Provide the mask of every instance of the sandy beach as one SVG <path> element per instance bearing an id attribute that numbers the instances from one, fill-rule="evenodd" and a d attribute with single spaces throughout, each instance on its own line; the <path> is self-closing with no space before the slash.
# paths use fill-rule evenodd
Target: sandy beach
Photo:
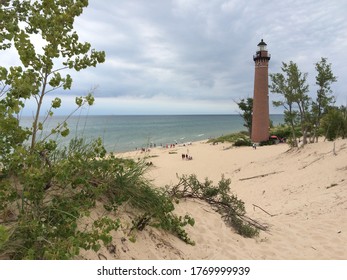
<path id="1" fill-rule="evenodd" d="M 307 145 L 302 148 L 290 150 L 287 144 L 259 147 L 231 147 L 228 143 L 213 145 L 206 141 L 194 142 L 189 145 L 181 145 L 170 148 L 155 148 L 145 153 L 138 151 L 123 154 L 119 156 L 137 159 L 147 156 L 147 161 L 152 163 L 146 175 L 158 187 L 178 183 L 177 175 L 194 174 L 201 180 L 207 177 L 217 183 L 223 175 L 231 180 L 231 191 L 245 202 L 248 216 L 268 226 L 268 231 L 262 232 L 255 238 L 245 238 L 235 233 L 233 229 L 225 225 L 219 214 L 214 212 L 209 205 L 200 201 L 186 200 L 179 203 L 176 208 L 177 213 L 182 214 L 189 213 L 196 221 L 195 226 L 186 228 L 191 238 L 196 242 L 195 246 L 188 245 L 172 235 L 151 227 L 136 233 L 136 241 L 132 240 L 121 231 L 114 234 L 113 251 L 103 247 L 98 253 L 85 252 L 82 258 L 91 259 L 210 259 L 216 260 L 231 259 L 304 260 L 308 259 L 319 260 L 328 260 L 347 259 L 347 140 L 340 139 L 333 142 L 322 142 Z M 193 160 L 182 159 L 182 154 L 188 154 Z M 94 215 L 102 214 L 101 210 Z"/>

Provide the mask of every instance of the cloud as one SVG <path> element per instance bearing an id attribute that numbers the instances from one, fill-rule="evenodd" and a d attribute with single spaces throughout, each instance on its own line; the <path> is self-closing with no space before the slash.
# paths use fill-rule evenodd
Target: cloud
<path id="1" fill-rule="evenodd" d="M 194 0 L 174 0 L 170 1 L 156 0 L 147 1 L 137 0 L 106 0 L 102 1 L 90 0 L 89 6 L 76 21 L 76 27 L 81 40 L 90 42 L 95 49 L 106 51 L 106 62 L 101 65 L 73 74 L 74 84 L 73 94 L 79 95 L 98 85 L 95 95 L 106 108 L 105 99 L 110 104 L 122 103 L 122 112 L 133 114 L 138 112 L 140 104 L 147 104 L 143 112 L 151 113 L 152 107 L 148 105 L 155 103 L 171 112 L 181 113 L 185 107 L 193 111 L 204 112 L 225 113 L 234 113 L 233 100 L 253 96 L 254 64 L 252 57 L 261 38 L 267 43 L 271 56 L 269 72 L 280 72 L 281 62 L 295 61 L 301 70 L 309 73 L 310 89 L 313 95 L 316 90 L 314 81 L 315 73 L 314 65 L 322 57 L 327 57 L 338 80 L 333 88 L 339 96 L 340 103 L 345 102 L 347 77 L 345 63 L 347 59 L 347 22 L 345 18 L 347 3 L 343 0 L 300 0 L 272 1 L 257 0 L 253 1 L 219 0 L 204 1 Z M 94 113 L 103 113 L 102 107 L 98 106 Z M 195 105 L 202 107 L 192 110 Z M 182 100 L 190 106 L 183 105 Z"/>

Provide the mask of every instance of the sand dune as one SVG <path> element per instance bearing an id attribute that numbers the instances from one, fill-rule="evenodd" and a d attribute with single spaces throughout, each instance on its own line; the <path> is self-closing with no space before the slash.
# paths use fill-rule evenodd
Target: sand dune
<path id="1" fill-rule="evenodd" d="M 207 177 L 216 183 L 223 175 L 231 180 L 232 191 L 245 202 L 248 216 L 268 225 L 270 230 L 261 233 L 257 238 L 243 238 L 225 225 L 219 214 L 215 213 L 208 205 L 199 201 L 182 201 L 177 207 L 177 212 L 181 214 L 188 213 L 196 219 L 195 227 L 187 227 L 190 236 L 196 242 L 195 246 L 187 245 L 175 237 L 161 231 L 149 227 L 136 235 L 136 242 L 132 242 L 119 231 L 114 237 L 114 250 L 103 249 L 97 254 L 89 252 L 84 254 L 84 258 L 95 259 L 99 258 L 116 259 L 283 259 L 287 260 L 298 259 L 347 259 L 347 140 L 338 140 L 334 142 L 323 142 L 307 145 L 303 148 L 290 150 L 287 144 L 280 144 L 275 146 L 259 147 L 255 150 L 250 147 L 229 148 L 228 144 L 211 145 L 205 141 L 186 146 L 177 146 L 171 149 L 157 148 L 150 151 L 147 155 L 153 164 L 147 175 L 157 187 L 178 183 L 177 175 L 196 174 L 200 180 Z M 121 156 L 137 158 L 145 155 L 141 152 L 125 153 Z M 181 153 L 192 155 L 193 160 L 182 160 Z"/>

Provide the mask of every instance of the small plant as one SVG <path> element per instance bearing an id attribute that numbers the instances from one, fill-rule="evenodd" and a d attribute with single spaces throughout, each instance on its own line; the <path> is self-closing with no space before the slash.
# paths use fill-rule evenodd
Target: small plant
<path id="1" fill-rule="evenodd" d="M 225 142 L 234 143 L 239 139 L 243 139 L 246 141 L 250 141 L 249 139 L 248 132 L 244 131 L 242 131 L 240 132 L 234 133 L 226 135 L 221 136 L 217 138 L 210 139 L 209 138 L 208 143 L 214 143 L 212 144 L 219 143 L 223 143 Z"/>
<path id="2" fill-rule="evenodd" d="M 172 197 L 170 197 L 164 189 L 154 188 L 143 176 L 147 166 L 142 162 L 137 163 L 128 160 L 122 164 L 113 166 L 117 168 L 110 173 L 115 175 L 106 185 L 105 193 L 108 201 L 108 208 L 116 209 L 119 204 L 126 203 L 143 213 L 133 220 L 133 225 L 131 230 L 143 230 L 147 225 L 161 228 L 170 232 L 189 244 L 195 244 L 188 237 L 184 229 L 186 225 L 194 226 L 194 219 L 188 216 L 182 217 L 173 213 L 174 209 L 174 202 Z"/>
<path id="3" fill-rule="evenodd" d="M 237 147 L 244 146 L 251 146 L 252 144 L 251 140 L 248 138 L 238 138 L 234 143 L 233 145 Z"/>
<path id="4" fill-rule="evenodd" d="M 268 139 L 270 140 L 262 141 L 260 142 L 260 146 L 266 146 L 275 145 L 275 140 L 271 139 Z"/>
<path id="5" fill-rule="evenodd" d="M 188 198 L 200 199 L 210 204 L 213 209 L 221 215 L 226 223 L 231 226 L 241 235 L 247 237 L 253 237 L 259 234 L 259 230 L 266 230 L 266 227 L 247 217 L 243 201 L 237 198 L 237 196 L 229 194 L 231 181 L 223 176 L 217 186 L 213 185 L 213 182 L 206 178 L 204 182 L 200 182 L 195 175 L 188 176 L 184 175 L 179 178 L 179 183 L 172 187 L 166 187 L 171 196 L 177 199 Z"/>

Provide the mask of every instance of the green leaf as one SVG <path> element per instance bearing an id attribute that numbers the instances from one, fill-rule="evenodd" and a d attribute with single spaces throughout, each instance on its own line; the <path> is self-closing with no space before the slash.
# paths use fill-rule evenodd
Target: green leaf
<path id="1" fill-rule="evenodd" d="M 60 135 L 61 133 L 61 136 L 65 137 L 69 135 L 70 131 L 67 127 L 65 130 L 61 131 Z"/>
<path id="2" fill-rule="evenodd" d="M 95 98 L 91 95 L 93 94 L 89 94 L 84 98 L 86 99 L 89 106 L 92 106 L 94 104 Z"/>
<path id="3" fill-rule="evenodd" d="M 61 105 L 61 99 L 57 97 L 52 101 L 52 108 L 56 108 L 55 109 L 60 107 Z"/>
<path id="4" fill-rule="evenodd" d="M 0 225 L 0 251 L 4 245 L 8 240 L 9 238 L 9 234 L 7 230 L 4 226 Z"/>
<path id="5" fill-rule="evenodd" d="M 75 100 L 76 105 L 80 107 L 82 106 L 83 102 L 83 101 L 82 97 L 76 97 Z"/>
<path id="6" fill-rule="evenodd" d="M 70 75 L 67 75 L 65 79 L 65 84 L 64 82 L 63 88 L 64 90 L 72 88 L 71 87 L 72 83 L 72 79 Z"/>

